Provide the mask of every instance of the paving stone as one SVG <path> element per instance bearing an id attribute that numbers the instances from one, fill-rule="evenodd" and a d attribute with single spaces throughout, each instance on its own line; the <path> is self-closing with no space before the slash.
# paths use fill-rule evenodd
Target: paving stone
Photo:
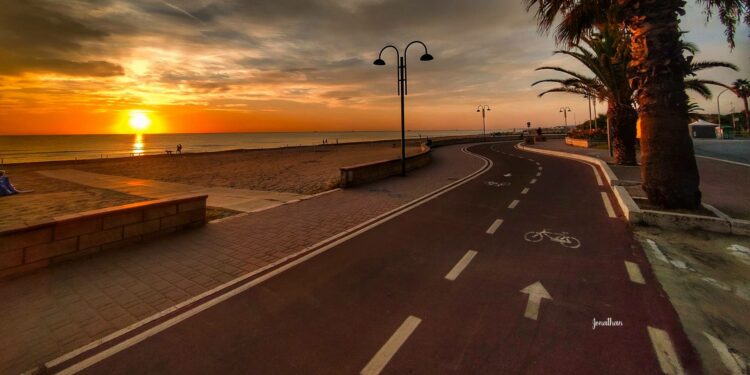
<path id="1" fill-rule="evenodd" d="M 367 186 L 342 191 L 213 224 L 199 230 L 172 234 L 117 251 L 100 252 L 90 258 L 76 260 L 44 269 L 34 274 L 0 283 L 0 317 L 3 342 L 13 343 L 11 351 L 3 350 L 0 359 L 0 373 L 19 373 L 55 356 L 55 346 L 62 353 L 102 337 L 223 283 L 244 275 L 397 207 L 446 184 L 448 179 L 465 176 L 482 166 L 480 161 L 461 152 L 459 146 L 441 148 L 435 152 L 432 165 L 411 173 L 408 179 L 394 178 Z M 179 213 L 174 205 L 145 214 L 157 220 Z M 38 238 L 23 239 L 31 245 L 49 240 L 53 233 L 40 233 Z M 50 346 L 35 348 L 30 340 L 50 340 Z M 60 343 L 51 330 L 52 326 L 67 339 Z M 92 244 L 110 240 L 91 236 L 87 241 Z M 111 237 L 120 239 L 122 233 L 114 230 Z M 73 327 L 77 327 L 77 333 L 69 334 Z M 43 315 L 44 325 L 38 327 Z"/>

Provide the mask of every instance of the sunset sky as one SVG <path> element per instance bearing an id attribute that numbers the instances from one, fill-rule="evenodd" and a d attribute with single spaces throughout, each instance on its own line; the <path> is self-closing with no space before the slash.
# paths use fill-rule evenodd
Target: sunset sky
<path id="1" fill-rule="evenodd" d="M 0 134 L 110 133 L 131 132 L 133 122 L 144 124 L 143 116 L 149 117 L 149 132 L 180 132 L 394 130 L 399 128 L 399 103 L 396 91 L 394 54 L 385 55 L 387 67 L 372 66 L 379 50 L 388 42 L 401 46 L 414 39 L 425 41 L 435 61 L 419 62 L 420 49 L 410 50 L 407 107 L 407 128 L 416 130 L 481 129 L 481 116 L 474 111 L 478 104 L 490 104 L 489 129 L 519 127 L 529 121 L 542 126 L 562 124 L 560 106 L 570 106 L 579 122 L 588 117 L 585 99 L 561 94 L 537 98 L 540 88 L 530 88 L 530 83 L 556 74 L 533 72 L 536 66 L 555 64 L 586 72 L 583 68 L 565 58 L 551 55 L 555 47 L 551 37 L 538 34 L 531 15 L 526 13 L 520 0 L 485 1 L 425 0 L 64 0 L 0 0 Z M 696 59 L 731 61 L 740 67 L 740 73 L 718 69 L 704 73 L 701 77 L 730 83 L 737 78 L 750 76 L 750 41 L 747 26 L 738 27 L 736 49 L 730 52 L 718 20 L 705 23 L 705 17 L 691 0 L 682 25 L 687 38 L 702 49 Z M 736 96 L 722 95 L 722 111 L 742 107 Z M 708 112 L 716 112 L 716 101 L 697 101 Z M 597 107 L 603 114 L 605 103 Z"/>

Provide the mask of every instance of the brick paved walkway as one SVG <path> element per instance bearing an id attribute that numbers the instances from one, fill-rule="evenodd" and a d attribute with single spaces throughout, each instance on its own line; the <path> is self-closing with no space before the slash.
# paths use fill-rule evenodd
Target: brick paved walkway
<path id="1" fill-rule="evenodd" d="M 142 197 L 158 199 L 190 194 L 201 195 L 208 195 L 207 206 L 225 208 L 242 212 L 250 212 L 275 206 L 291 201 L 308 197 L 304 195 L 291 193 L 219 187 L 206 187 L 176 183 L 101 174 L 81 171 L 73 169 L 61 169 L 57 170 L 45 170 L 35 172 L 45 176 L 92 187 L 111 190 Z"/>
<path id="2" fill-rule="evenodd" d="M 750 202 L 747 198 L 747 190 L 750 185 L 750 167 L 698 157 L 696 158 L 701 179 L 700 189 L 703 195 L 703 201 L 715 207 L 734 218 L 746 220 L 750 220 Z M 549 140 L 551 141 L 537 143 L 534 147 L 585 155 L 599 158 L 609 163 L 613 162 L 606 149 L 591 149 L 573 147 L 565 144 L 563 140 Z M 640 182 L 640 167 L 610 165 L 619 179 Z"/>
<path id="3" fill-rule="evenodd" d="M 341 191 L 208 225 L 203 228 L 159 239 L 135 247 L 99 254 L 91 258 L 61 264 L 35 274 L 0 283 L 0 374 L 18 373 L 43 363 L 242 275 L 255 270 L 377 216 L 467 175 L 481 167 L 482 161 L 461 152 L 461 146 L 450 146 L 434 150 L 432 165 L 411 173 L 408 178 L 395 177 L 378 183 Z"/>

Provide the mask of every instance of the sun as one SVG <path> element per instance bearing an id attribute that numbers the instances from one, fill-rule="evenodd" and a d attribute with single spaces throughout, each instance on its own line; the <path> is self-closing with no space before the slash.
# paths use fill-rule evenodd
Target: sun
<path id="1" fill-rule="evenodd" d="M 144 131 L 150 126 L 152 122 L 147 113 L 143 111 L 139 110 L 131 110 L 129 114 L 129 124 L 132 129 L 136 131 Z"/>

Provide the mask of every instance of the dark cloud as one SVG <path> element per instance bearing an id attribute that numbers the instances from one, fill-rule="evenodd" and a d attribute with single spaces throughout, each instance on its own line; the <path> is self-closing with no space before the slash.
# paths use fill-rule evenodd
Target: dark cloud
<path id="1" fill-rule="evenodd" d="M 68 14 L 53 8 L 53 3 L 31 0 L 21 1 L 5 0 L 0 3 L 0 52 L 4 56 L 0 60 L 0 74 L 11 75 L 36 71 L 52 72 L 76 76 L 110 76 L 124 74 L 121 66 L 107 61 L 93 60 L 87 57 L 83 43 L 90 41 L 101 41 L 109 34 L 85 24 Z"/>

